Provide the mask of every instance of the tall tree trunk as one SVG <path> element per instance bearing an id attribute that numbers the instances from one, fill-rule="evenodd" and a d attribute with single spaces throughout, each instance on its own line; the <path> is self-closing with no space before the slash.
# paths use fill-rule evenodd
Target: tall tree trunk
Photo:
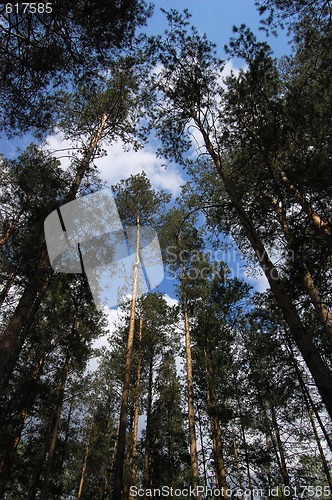
<path id="1" fill-rule="evenodd" d="M 214 456 L 215 470 L 219 488 L 222 490 L 221 497 L 224 498 L 228 498 L 227 491 L 228 489 L 223 454 L 223 448 L 222 433 L 219 420 L 216 409 L 216 396 L 213 378 L 214 380 L 213 374 L 211 371 L 212 361 L 208 339 L 206 336 L 205 341 L 206 345 L 204 351 L 204 357 L 207 386 L 207 393 L 208 411 L 211 427 L 213 447 Z"/>
<path id="2" fill-rule="evenodd" d="M 332 376 L 320 355 L 314 343 L 311 335 L 304 326 L 283 282 L 280 278 L 277 270 L 271 261 L 260 237 L 256 230 L 250 217 L 243 208 L 242 203 L 237 193 L 236 188 L 225 170 L 222 166 L 221 159 L 214 149 L 208 134 L 198 116 L 195 116 L 194 119 L 203 137 L 207 149 L 223 182 L 226 191 L 233 205 L 237 212 L 239 220 L 254 251 L 270 286 L 271 290 L 282 313 L 285 321 L 289 327 L 290 333 L 300 352 L 313 378 L 331 419 L 332 419 Z"/>
<path id="3" fill-rule="evenodd" d="M 144 461 L 143 478 L 142 483 L 144 491 L 146 491 L 151 483 L 151 470 L 150 465 L 151 457 L 152 435 L 153 430 L 152 425 L 151 419 L 152 413 L 152 401 L 153 379 L 153 358 L 154 353 L 152 352 L 150 353 L 149 374 L 148 379 L 147 402 L 147 411 L 146 431 L 145 440 Z M 147 500 L 147 496 L 145 495 L 143 500 Z"/>
<path id="4" fill-rule="evenodd" d="M 309 405 L 308 401 L 306 399 L 307 410 L 308 408 L 308 414 L 311 424 L 317 445 L 322 462 L 323 468 L 329 484 L 332 494 L 332 478 L 330 472 L 329 466 L 322 446 L 321 441 L 318 434 L 316 425 L 313 416 L 312 410 Z"/>
<path id="5" fill-rule="evenodd" d="M 114 477 L 113 500 L 121 500 L 125 456 L 126 434 L 128 408 L 128 404 L 130 381 L 132 358 L 135 324 L 135 315 L 136 303 L 139 281 L 140 255 L 140 217 L 138 212 L 136 219 L 136 248 L 134 272 L 129 326 L 125 364 L 125 368 L 124 381 L 122 393 L 122 398 L 120 414 L 118 439 L 114 470 Z"/>
<path id="6" fill-rule="evenodd" d="M 97 399 L 96 395 L 95 395 L 92 406 L 92 409 L 88 433 L 83 462 L 80 480 L 77 496 L 77 500 L 80 500 L 82 494 L 85 477 L 86 473 L 88 456 L 89 456 L 90 447 L 92 434 L 93 430 L 95 414 L 96 399 Z"/>
<path id="7" fill-rule="evenodd" d="M 275 408 L 270 404 L 270 409 L 272 418 L 272 422 L 279 452 L 281 471 L 284 485 L 288 487 L 290 486 L 290 480 L 287 467 L 284 450 L 284 446 L 281 439 L 280 430 L 276 415 Z M 291 490 L 290 492 L 289 498 L 292 498 Z"/>
<path id="8" fill-rule="evenodd" d="M 0 340 L 0 396 L 6 388 L 24 343 L 28 335 L 29 327 L 33 321 L 38 309 L 41 300 L 49 285 L 53 275 L 53 271 L 50 265 L 46 246 L 44 243 L 39 260 L 28 281 L 16 308 Z M 82 159 L 77 169 L 75 177 L 72 182 L 68 193 L 64 201 L 66 203 L 75 199 L 83 178 L 94 156 L 98 144 L 101 138 L 107 122 L 108 117 L 105 113 L 101 118 L 98 128 L 93 135 Z"/>
<path id="9" fill-rule="evenodd" d="M 234 416 L 232 420 L 232 425 L 231 429 L 232 435 L 233 447 L 235 460 L 237 472 L 239 486 L 242 491 L 243 489 L 242 475 L 241 471 L 239 458 L 238 454 L 236 437 L 235 433 Z"/>
<path id="10" fill-rule="evenodd" d="M 187 385 L 187 393 L 188 417 L 189 433 L 190 455 L 192 478 L 192 488 L 196 489 L 198 485 L 199 479 L 198 457 L 197 452 L 197 445 L 195 425 L 194 393 L 193 386 L 192 361 L 190 328 L 189 321 L 187 298 L 186 293 L 183 289 L 182 296 L 182 303 L 185 331 L 185 343 L 186 363 Z M 181 271 L 181 277 L 183 280 L 183 268 Z"/>
<path id="11" fill-rule="evenodd" d="M 204 439 L 204 435 L 203 431 L 201 418 L 199 408 L 197 411 L 197 418 L 199 429 L 200 441 L 200 445 L 202 456 L 202 464 L 203 468 L 204 484 L 206 488 L 208 486 L 207 477 L 207 467 L 205 450 Z"/>
<path id="12" fill-rule="evenodd" d="M 49 481 L 54 461 L 57 442 L 61 419 L 61 414 L 63 405 L 65 390 L 66 382 L 68 377 L 71 357 L 69 350 L 67 350 L 65 362 L 62 371 L 57 393 L 57 399 L 56 404 L 54 410 L 53 420 L 51 430 L 51 438 L 49 444 L 46 464 L 41 491 L 40 500 L 46 500 L 48 497 L 48 489 Z"/>
<path id="13" fill-rule="evenodd" d="M 139 412 L 140 388 L 141 366 L 141 347 L 143 327 L 143 314 L 141 310 L 139 321 L 139 334 L 138 339 L 139 343 L 138 348 L 138 358 L 136 374 L 135 400 L 134 426 L 133 427 L 133 443 L 131 461 L 131 484 L 134 485 L 136 481 L 137 457 L 137 444 L 138 434 Z M 130 494 L 129 499 L 135 498 Z"/>

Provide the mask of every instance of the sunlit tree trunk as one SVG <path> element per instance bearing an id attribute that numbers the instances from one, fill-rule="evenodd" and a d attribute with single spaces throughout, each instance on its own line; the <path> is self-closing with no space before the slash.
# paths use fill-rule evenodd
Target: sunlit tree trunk
<path id="1" fill-rule="evenodd" d="M 135 484 L 136 480 L 137 458 L 137 444 L 138 434 L 139 412 L 140 388 L 141 364 L 141 346 L 143 327 L 143 314 L 141 310 L 139 321 L 139 332 L 138 339 L 139 343 L 138 348 L 138 358 L 136 374 L 135 399 L 134 425 L 133 428 L 133 443 L 131 461 L 131 484 Z M 130 494 L 129 499 L 135 498 Z"/>
<path id="2" fill-rule="evenodd" d="M 153 431 L 151 418 L 152 414 L 152 401 L 153 379 L 153 353 L 150 353 L 149 373 L 148 378 L 147 401 L 147 407 L 146 428 L 144 458 L 143 478 L 142 482 L 143 488 L 146 492 L 150 484 L 152 471 L 151 470 L 151 456 L 152 434 Z M 143 500 L 147 500 L 146 494 Z"/>
<path id="3" fill-rule="evenodd" d="M 192 361 L 190 329 L 188 312 L 187 297 L 185 291 L 182 291 L 182 303 L 185 332 L 185 343 L 186 363 L 187 385 L 187 396 L 188 416 L 189 434 L 190 456 L 192 475 L 192 488 L 196 489 L 198 485 L 199 479 L 198 457 L 197 452 L 197 444 L 195 424 L 194 394 L 193 385 Z M 182 271 L 182 279 L 183 277 L 183 269 Z"/>
<path id="4" fill-rule="evenodd" d="M 133 273 L 133 279 L 132 294 L 128 335 L 127 342 L 127 346 L 125 364 L 125 371 L 120 414 L 118 439 L 114 470 L 114 479 L 113 500 L 119 500 L 121 497 L 123 479 L 125 456 L 126 434 L 130 380 L 135 324 L 135 315 L 136 303 L 139 281 L 140 255 L 140 218 L 139 213 L 137 213 L 136 220 L 136 240 L 135 263 Z"/>

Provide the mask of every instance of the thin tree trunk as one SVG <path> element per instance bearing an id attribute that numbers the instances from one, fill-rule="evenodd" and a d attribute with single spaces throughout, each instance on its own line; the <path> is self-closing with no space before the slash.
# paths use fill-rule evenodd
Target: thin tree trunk
<path id="1" fill-rule="evenodd" d="M 322 446 L 321 441 L 318 434 L 316 425 L 313 417 L 312 410 L 310 407 L 308 402 L 306 401 L 308 412 L 309 417 L 312 427 L 315 438 L 320 455 L 322 462 L 323 468 L 329 484 L 332 493 L 332 478 L 330 472 L 328 463 Z"/>
<path id="2" fill-rule="evenodd" d="M 82 468 L 79 486 L 77 496 L 77 500 L 80 500 L 82 494 L 85 477 L 86 473 L 88 456 L 89 456 L 90 447 L 92 434 L 93 430 L 95 414 L 96 399 L 97 399 L 96 395 L 95 395 L 92 406 L 92 411 L 91 416 L 88 433 L 85 451 Z"/>
<path id="3" fill-rule="evenodd" d="M 22 255 L 19 259 L 17 264 L 15 268 L 11 273 L 3 287 L 0 293 L 0 306 L 1 308 L 3 304 L 6 299 L 15 279 L 19 272 L 23 260 Z"/>
<path id="4" fill-rule="evenodd" d="M 206 488 L 208 486 L 207 479 L 207 473 L 206 458 L 205 454 L 204 437 L 199 408 L 197 411 L 197 418 L 199 429 L 200 438 L 200 442 L 202 457 L 203 474 L 204 478 L 204 484 Z"/>
<path id="5" fill-rule="evenodd" d="M 187 295 L 183 289 L 182 298 L 182 303 L 185 328 L 185 344 L 186 360 L 187 388 L 188 394 L 187 396 L 189 433 L 190 453 L 192 476 L 192 487 L 194 490 L 198 487 L 199 477 L 198 458 L 197 451 L 197 443 L 195 425 L 194 393 L 193 386 L 192 361 L 190 331 L 188 311 L 187 300 Z M 181 271 L 181 278 L 183 278 L 183 268 Z"/>
<path id="6" fill-rule="evenodd" d="M 213 447 L 215 467 L 216 476 L 218 481 L 218 486 L 222 489 L 221 498 L 228 498 L 227 492 L 228 488 L 226 471 L 223 456 L 223 450 L 222 433 L 218 416 L 216 414 L 216 398 L 215 389 L 213 383 L 213 373 L 211 373 L 211 367 L 212 363 L 210 349 L 208 343 L 208 338 L 204 338 L 207 344 L 204 350 L 204 356 L 207 385 L 207 393 L 208 411 L 211 427 Z"/>
<path id="7" fill-rule="evenodd" d="M 246 213 L 238 196 L 235 186 L 225 170 L 223 169 L 219 155 L 215 151 L 208 135 L 200 119 L 196 115 L 195 120 L 198 127 L 201 132 L 207 149 L 223 182 L 226 191 L 232 203 L 238 214 L 239 220 L 252 247 L 255 252 L 261 267 L 269 283 L 271 290 L 282 313 L 285 320 L 289 327 L 290 333 L 296 344 L 312 376 L 331 419 L 332 419 L 332 376 L 320 355 L 313 341 L 311 334 L 306 330 L 290 297 L 287 288 L 280 278 L 277 270 L 271 261 L 261 240 L 250 218 Z"/>
<path id="8" fill-rule="evenodd" d="M 28 326 L 32 323 L 37 312 L 40 302 L 50 283 L 53 275 L 53 271 L 50 265 L 45 243 L 42 248 L 40 258 L 27 283 L 16 308 L 0 340 L 0 396 L 6 388 L 24 343 L 27 337 L 29 329 Z M 77 170 L 68 193 L 64 201 L 66 203 L 75 199 L 83 178 L 94 156 L 98 144 L 101 138 L 107 122 L 108 117 L 105 113 L 102 117 L 98 128 L 91 139 L 89 144 Z"/>
<path id="9" fill-rule="evenodd" d="M 148 383 L 147 406 L 147 412 L 146 431 L 145 440 L 144 461 L 144 465 L 142 485 L 145 493 L 151 483 L 151 471 L 150 464 L 151 454 L 152 436 L 152 432 L 153 432 L 151 419 L 152 411 L 152 400 L 153 378 L 153 352 L 151 352 L 150 357 L 149 370 Z M 147 496 L 145 495 L 143 500 L 147 500 Z"/>
<path id="10" fill-rule="evenodd" d="M 141 347 L 143 327 L 143 314 L 141 310 L 139 321 L 139 334 L 138 339 L 139 343 L 138 348 L 138 360 L 136 374 L 135 400 L 134 426 L 133 429 L 133 444 L 131 461 L 131 484 L 134 485 L 136 481 L 137 457 L 137 444 L 138 434 L 139 412 L 140 388 L 141 364 Z M 130 494 L 129 499 L 135 498 Z"/>
<path id="11" fill-rule="evenodd" d="M 272 486 L 271 469 L 270 460 L 268 461 L 267 470 L 267 475 L 268 481 L 269 491 L 271 491 Z M 269 460 L 269 449 L 270 451 L 269 437 L 268 433 L 266 431 L 266 450 Z"/>
<path id="12" fill-rule="evenodd" d="M 48 497 L 48 489 L 49 481 L 52 469 L 54 462 L 56 447 L 60 425 L 61 419 L 61 415 L 63 404 L 65 389 L 66 382 L 68 377 L 71 356 L 68 349 L 67 351 L 65 363 L 62 370 L 62 373 L 58 389 L 56 407 L 55 405 L 54 411 L 53 422 L 51 430 L 51 438 L 49 444 L 46 464 L 40 498 L 40 500 L 46 500 Z"/>
<path id="13" fill-rule="evenodd" d="M 11 223 L 3 236 L 0 240 L 0 246 L 3 246 L 10 237 L 15 228 L 26 208 L 25 205 L 18 212 L 14 218 L 13 222 Z M 31 199 L 33 195 L 30 194 L 27 201 L 28 203 Z"/>
<path id="14" fill-rule="evenodd" d="M 121 498 L 124 468 L 125 454 L 126 435 L 128 408 L 128 404 L 130 381 L 132 358 L 135 324 L 135 314 L 137 294 L 139 282 L 140 252 L 140 219 L 139 214 L 137 214 L 136 221 L 136 248 L 134 272 L 133 280 L 132 295 L 129 326 L 126 355 L 124 381 L 122 393 L 122 397 L 118 438 L 117 449 L 115 460 L 114 477 L 113 500 L 120 500 Z"/>
<path id="15" fill-rule="evenodd" d="M 243 486 L 242 477 L 239 459 L 236 439 L 234 425 L 234 416 L 232 420 L 232 425 L 231 430 L 232 434 L 233 446 L 234 454 L 236 465 L 238 480 L 240 489 L 243 490 Z M 242 496 L 241 496 L 242 498 L 244 497 Z"/>
<path id="16" fill-rule="evenodd" d="M 275 408 L 271 404 L 270 408 L 275 436 L 276 436 L 277 444 L 279 452 L 281 469 L 283 480 L 284 485 L 289 487 L 290 485 L 290 480 L 287 467 L 284 450 L 284 447 L 281 439 L 279 426 L 278 423 L 275 411 Z M 290 490 L 290 493 L 289 498 L 293 498 Z"/>

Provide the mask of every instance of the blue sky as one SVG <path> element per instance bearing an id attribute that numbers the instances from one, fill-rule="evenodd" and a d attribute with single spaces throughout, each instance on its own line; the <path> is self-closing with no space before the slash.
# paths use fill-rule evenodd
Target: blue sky
<path id="1" fill-rule="evenodd" d="M 167 10 L 173 8 L 181 11 L 186 8 L 192 13 L 191 23 L 196 26 L 201 33 L 206 33 L 208 38 L 217 45 L 218 55 L 222 58 L 226 57 L 223 48 L 232 35 L 232 29 L 234 25 L 246 24 L 263 39 L 265 35 L 259 32 L 259 17 L 254 0 L 184 0 L 156 0 L 155 5 L 155 11 L 153 17 L 149 21 L 147 30 L 149 34 L 155 34 L 162 33 L 167 26 L 165 16 L 160 10 L 161 6 Z M 151 143 L 143 150 L 136 152 L 132 151 L 124 153 L 120 143 L 105 148 L 108 155 L 96 161 L 102 176 L 109 185 L 114 184 L 120 180 L 138 172 L 145 170 L 153 185 L 157 189 L 164 189 L 173 193 L 174 197 L 180 195 L 180 186 L 186 181 L 186 176 L 182 170 L 175 165 L 168 165 L 167 170 L 163 167 L 165 160 L 156 158 L 155 144 Z M 30 138 L 14 138 L 9 141 L 0 141 L 0 151 L 10 158 L 16 156 L 18 147 L 23 150 L 30 141 Z M 269 41 L 277 57 L 289 51 L 285 34 L 277 38 L 272 37 Z M 50 149 L 55 150 L 71 146 L 70 142 L 65 140 L 59 134 L 48 138 Z M 240 261 L 232 252 L 230 264 L 236 276 L 239 272 Z M 166 279 L 160 288 L 160 290 L 172 295 L 173 283 Z M 242 67 L 241 61 L 233 61 L 231 65 L 236 68 Z M 264 279 L 257 282 L 257 287 L 263 289 L 265 285 Z M 62 159 L 63 167 L 66 168 L 66 160 Z"/>
<path id="2" fill-rule="evenodd" d="M 155 34 L 159 32 L 165 24 L 164 17 L 160 10 L 161 7 L 167 10 L 172 8 L 182 12 L 186 7 L 192 15 L 191 21 L 202 33 L 206 33 L 209 40 L 213 42 L 217 45 L 218 55 L 223 58 L 225 55 L 223 48 L 228 42 L 232 34 L 232 29 L 234 25 L 239 26 L 244 23 L 254 31 L 258 37 L 264 39 L 265 35 L 259 32 L 260 18 L 254 0 L 154 0 L 155 11 L 153 16 L 149 23 L 149 30 Z M 281 33 L 278 38 L 273 37 L 269 38 L 269 42 L 276 56 L 280 56 L 288 52 L 289 50 L 285 33 Z"/>

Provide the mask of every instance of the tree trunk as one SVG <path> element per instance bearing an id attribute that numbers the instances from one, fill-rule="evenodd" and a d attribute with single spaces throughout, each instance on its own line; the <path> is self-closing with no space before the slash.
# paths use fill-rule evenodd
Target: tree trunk
<path id="1" fill-rule="evenodd" d="M 322 462 L 323 468 L 329 484 L 332 493 L 332 480 L 329 468 L 329 466 L 324 453 L 320 438 L 319 437 L 316 426 L 313 416 L 311 408 L 309 406 L 308 402 L 306 401 L 308 412 L 309 417 L 312 427 L 315 438 L 320 455 Z"/>
<path id="2" fill-rule="evenodd" d="M 51 473 L 54 461 L 57 441 L 60 425 L 65 389 L 66 382 L 68 377 L 71 356 L 68 349 L 67 351 L 65 363 L 63 367 L 57 394 L 57 399 L 56 404 L 54 410 L 53 421 L 51 429 L 51 438 L 49 444 L 46 464 L 40 498 L 40 500 L 46 500 L 48 497 L 48 491 L 47 493 Z"/>
<path id="3" fill-rule="evenodd" d="M 137 214 L 136 221 L 136 251 L 134 271 L 132 293 L 130 316 L 125 365 L 124 384 L 123 384 L 121 408 L 120 414 L 118 440 L 115 460 L 114 473 L 114 479 L 113 500 L 121 500 L 125 455 L 126 433 L 128 409 L 128 404 L 130 381 L 132 358 L 135 324 L 135 317 L 136 301 L 138 288 L 140 260 L 140 219 L 139 214 Z"/>
<path id="4" fill-rule="evenodd" d="M 78 490 L 77 496 L 77 500 L 80 500 L 82 494 L 85 477 L 86 473 L 87 465 L 87 461 L 89 454 L 91 440 L 94 422 L 95 415 L 96 395 L 93 401 L 91 417 L 89 427 L 86 446 L 85 451 L 82 468 L 79 487 Z"/>
<path id="5" fill-rule="evenodd" d="M 139 412 L 140 388 L 141 364 L 141 347 L 143 327 L 143 316 L 141 311 L 139 322 L 139 331 L 138 360 L 136 374 L 135 400 L 134 426 L 133 427 L 133 442 L 131 462 L 131 484 L 135 486 L 136 480 L 137 458 L 137 444 L 138 434 Z M 132 499 L 135 498 L 130 494 L 129 498 Z"/>
<path id="6" fill-rule="evenodd" d="M 197 411 L 197 418 L 199 429 L 200 440 L 200 444 L 202 456 L 202 462 L 203 470 L 204 484 L 206 488 L 208 486 L 207 475 L 207 465 L 206 458 L 204 441 L 204 437 L 199 408 Z"/>
<path id="7" fill-rule="evenodd" d="M 234 454 L 236 465 L 238 480 L 239 486 L 242 491 L 243 489 L 242 475 L 241 472 L 240 463 L 237 449 L 237 445 L 235 433 L 234 424 L 234 418 L 233 416 L 232 423 L 232 427 L 231 429 L 232 433 L 232 437 Z M 240 497 L 243 498 L 243 496 Z"/>
<path id="8" fill-rule="evenodd" d="M 205 368 L 207 384 L 207 393 L 208 411 L 211 427 L 213 447 L 215 468 L 215 471 L 218 482 L 218 487 L 222 488 L 221 498 L 228 498 L 227 491 L 228 489 L 226 477 L 226 471 L 223 456 L 223 450 L 222 433 L 219 420 L 216 409 L 216 395 L 213 380 L 213 373 L 211 373 L 211 368 L 212 362 L 210 349 L 208 343 L 208 338 L 205 338 L 206 345 L 204 351 Z"/>
<path id="9" fill-rule="evenodd" d="M 285 321 L 289 327 L 290 333 L 294 340 L 312 376 L 331 419 L 332 419 L 332 376 L 320 355 L 314 343 L 311 335 L 306 329 L 303 324 L 283 282 L 280 278 L 277 270 L 271 261 L 261 240 L 249 216 L 247 215 L 237 194 L 236 188 L 225 170 L 223 169 L 219 155 L 215 151 L 208 135 L 202 123 L 197 116 L 195 122 L 202 134 L 207 149 L 223 182 L 226 191 L 232 203 L 238 214 L 238 218 L 253 249 L 257 257 L 261 267 L 269 283 L 271 290 L 282 313 Z"/>
<path id="10" fill-rule="evenodd" d="M 1 308 L 3 304 L 6 299 L 15 279 L 19 272 L 22 264 L 22 256 L 21 256 L 18 261 L 16 266 L 9 276 L 0 293 L 0 306 Z"/>
<path id="11" fill-rule="evenodd" d="M 28 334 L 29 327 L 33 321 L 38 309 L 41 300 L 49 285 L 53 275 L 53 271 L 50 265 L 46 246 L 44 243 L 39 260 L 27 283 L 17 306 L 0 340 L 0 396 L 6 388 L 10 379 L 11 375 Z M 105 113 L 102 117 L 98 128 L 91 139 L 89 144 L 77 170 L 68 193 L 64 201 L 66 203 L 75 199 L 83 178 L 92 160 L 101 137 L 107 122 L 108 117 Z"/>
<path id="12" fill-rule="evenodd" d="M 278 423 L 275 411 L 275 408 L 271 404 L 270 409 L 272 418 L 272 422 L 279 452 L 280 462 L 281 473 L 283 478 L 283 482 L 285 486 L 290 487 L 290 480 L 286 463 L 284 451 L 284 447 L 281 439 L 279 426 Z M 290 491 L 289 498 L 292 498 L 291 489 Z"/>
<path id="13" fill-rule="evenodd" d="M 152 411 L 152 400 L 153 378 L 153 351 L 150 355 L 149 372 L 148 383 L 147 406 L 147 412 L 146 431 L 145 442 L 144 459 L 144 463 L 143 478 L 142 483 L 144 491 L 146 491 L 151 483 L 151 473 L 150 462 L 151 456 L 152 434 L 153 431 L 151 419 Z M 147 500 L 147 496 L 145 495 L 143 500 Z"/>
<path id="14" fill-rule="evenodd" d="M 196 489 L 198 485 L 199 479 L 198 457 L 197 452 L 197 445 L 195 425 L 194 393 L 193 386 L 192 361 L 191 346 L 190 330 L 187 303 L 187 295 L 183 289 L 182 296 L 182 303 L 185 328 L 185 341 L 186 363 L 187 385 L 187 389 L 188 393 L 187 397 L 188 411 L 189 436 L 190 450 L 190 455 L 192 475 L 192 488 Z M 183 278 L 183 269 L 181 269 L 181 278 Z"/>

